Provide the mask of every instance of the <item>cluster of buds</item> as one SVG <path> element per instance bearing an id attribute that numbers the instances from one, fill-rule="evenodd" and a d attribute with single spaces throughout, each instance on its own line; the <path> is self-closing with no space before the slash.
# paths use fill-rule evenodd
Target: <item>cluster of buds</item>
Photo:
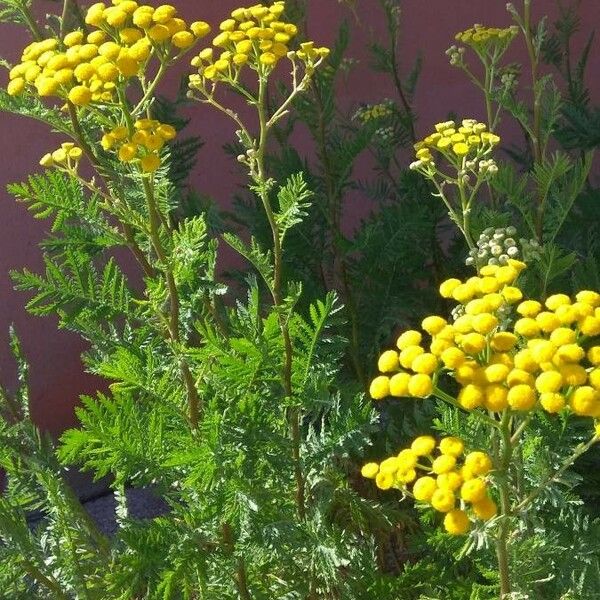
<path id="1" fill-rule="evenodd" d="M 128 163 L 138 163 L 142 173 L 152 173 L 160 167 L 161 161 L 159 154 L 165 143 L 174 139 L 177 131 L 171 125 L 163 124 L 156 120 L 148 119 L 139 119 L 134 124 L 134 131 L 130 132 L 126 126 L 118 126 L 102 137 L 101 144 L 104 149 L 115 151 L 120 161 Z"/>
<path id="2" fill-rule="evenodd" d="M 418 503 L 430 506 L 437 511 L 444 514 L 444 526 L 447 532 L 454 535 L 466 534 L 470 528 L 471 518 L 486 521 L 494 517 L 497 511 L 496 504 L 489 494 L 487 476 L 493 468 L 492 460 L 487 453 L 476 451 L 464 454 L 464 441 L 455 437 L 445 437 L 438 444 L 432 436 L 419 436 L 412 443 L 410 447 L 402 450 L 396 455 L 387 458 L 380 463 L 368 463 L 363 466 L 361 472 L 365 478 L 374 479 L 378 488 L 384 490 L 394 488 L 413 498 Z"/>
<path id="3" fill-rule="evenodd" d="M 459 47 L 455 45 L 451 45 L 445 52 L 449 59 L 450 64 L 454 66 L 459 66 L 464 64 L 464 55 L 467 50 L 463 47 Z"/>
<path id="4" fill-rule="evenodd" d="M 198 69 L 198 73 L 190 76 L 189 83 L 191 89 L 205 90 L 207 82 L 230 81 L 237 81 L 241 70 L 246 65 L 260 73 L 269 73 L 282 58 L 298 59 L 306 65 L 307 70 L 314 67 L 315 63 L 329 54 L 329 49 L 316 47 L 313 41 L 302 42 L 296 51 L 290 50 L 290 45 L 298 32 L 297 25 L 280 20 L 286 7 L 283 1 L 278 1 L 270 6 L 259 4 L 246 8 L 239 8 L 232 11 L 231 17 L 220 24 L 220 32 L 212 41 L 213 47 L 204 48 L 190 63 Z"/>
<path id="5" fill-rule="evenodd" d="M 207 23 L 198 21 L 188 26 L 184 20 L 177 17 L 177 10 L 172 5 L 162 5 L 156 8 L 149 6 L 141 6 L 133 0 L 113 0 L 113 7 L 102 2 L 91 5 L 85 16 L 86 23 L 96 28 L 87 34 L 79 30 L 68 33 L 62 39 L 50 38 L 31 43 L 23 51 L 20 63 L 11 69 L 7 90 L 10 95 L 19 95 L 27 90 L 35 93 L 41 97 L 56 97 L 67 100 L 77 106 L 85 106 L 91 103 L 110 103 L 114 101 L 117 86 L 122 85 L 131 77 L 140 76 L 146 68 L 151 57 L 155 55 L 163 62 L 167 62 L 195 44 L 198 39 L 208 34 L 211 29 Z"/>
<path id="6" fill-rule="evenodd" d="M 45 154 L 40 161 L 40 165 L 46 168 L 57 168 L 62 170 L 71 171 L 76 170 L 83 153 L 82 149 L 71 142 L 63 142 L 60 147 L 51 153 Z"/>
<path id="7" fill-rule="evenodd" d="M 484 230 L 479 237 L 476 243 L 477 247 L 469 252 L 469 256 L 466 260 L 466 265 L 480 267 L 484 265 L 507 265 L 510 258 L 514 259 L 521 258 L 521 254 L 518 243 L 514 237 L 517 232 L 516 227 L 511 226 L 504 228 L 496 228 L 490 227 Z"/>

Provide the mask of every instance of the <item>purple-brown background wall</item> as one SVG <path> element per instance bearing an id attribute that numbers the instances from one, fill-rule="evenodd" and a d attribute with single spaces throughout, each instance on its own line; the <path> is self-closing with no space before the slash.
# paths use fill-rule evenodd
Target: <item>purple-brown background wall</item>
<path id="1" fill-rule="evenodd" d="M 37 246 L 47 226 L 46 222 L 34 220 L 23 205 L 16 204 L 5 190 L 6 184 L 24 180 L 28 174 L 37 170 L 39 157 L 61 141 L 39 123 L 0 113 L 0 299 L 0 380 L 4 385 L 14 380 L 14 369 L 8 350 L 8 326 L 14 322 L 31 365 L 33 414 L 39 423 L 55 433 L 74 423 L 73 409 L 80 394 L 93 392 L 99 384 L 92 376 L 84 374 L 79 356 L 85 345 L 72 333 L 57 330 L 55 318 L 37 318 L 27 315 L 23 307 L 27 296 L 14 291 L 8 274 L 10 270 L 25 267 L 38 272 L 42 267 L 41 254 Z M 462 116 L 484 118 L 480 98 L 461 72 L 449 66 L 444 51 L 452 44 L 455 33 L 475 23 L 504 26 L 510 22 L 503 0 L 432 0 L 426 1 L 409 0 L 402 2 L 403 38 L 400 52 L 403 69 L 410 69 L 418 53 L 423 55 L 423 69 L 415 100 L 418 134 L 425 134 L 432 123 L 445 118 L 451 110 Z M 377 0 L 357 0 L 354 14 L 336 0 L 310 0 L 309 34 L 312 38 L 325 45 L 332 44 L 342 18 L 349 20 L 352 36 L 349 56 L 359 61 L 339 90 L 342 103 L 349 108 L 360 102 L 377 102 L 386 97 L 395 98 L 394 91 L 385 77 L 370 70 L 367 47 L 370 40 L 383 38 L 385 32 Z M 221 145 L 232 137 L 233 129 L 229 122 L 204 107 L 199 106 L 192 111 L 193 128 L 205 141 L 193 179 L 195 186 L 211 195 L 222 205 L 227 205 L 239 181 L 237 166 L 222 152 Z M 239 4 L 237 0 L 174 0 L 185 18 L 217 23 Z M 29 39 L 20 28 L 0 24 L 0 56 L 14 62 Z M 600 24 L 600 8 L 598 0 L 581 0 L 582 37 Z M 367 200 L 352 194 L 345 207 L 350 228 L 368 208 Z M 600 92 L 600 52 L 596 48 L 590 64 L 590 79 L 596 103 Z M 536 17 L 549 13 L 551 22 L 557 15 L 555 0 L 533 0 Z M 165 81 L 160 91 L 167 95 L 174 90 L 182 70 Z M 57 4 L 44 0 L 33 0 L 41 11 L 52 9 Z M 525 57 L 520 38 L 514 49 L 516 59 Z M 0 74 L 0 84 L 5 85 L 6 74 Z M 307 144 L 304 150 L 309 155 L 312 149 Z"/>

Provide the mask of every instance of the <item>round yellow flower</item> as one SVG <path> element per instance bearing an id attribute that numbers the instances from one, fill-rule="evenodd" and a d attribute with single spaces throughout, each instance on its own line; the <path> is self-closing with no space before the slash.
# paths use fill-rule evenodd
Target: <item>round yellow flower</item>
<path id="1" fill-rule="evenodd" d="M 454 290 L 461 284 L 460 280 L 455 278 L 451 278 L 442 282 L 439 289 L 440 295 L 444 298 L 451 298 Z"/>
<path id="2" fill-rule="evenodd" d="M 413 330 L 409 330 L 402 333 L 399 337 L 396 344 L 399 349 L 402 350 L 412 346 L 417 346 L 421 343 L 422 339 L 422 335 L 419 331 Z"/>
<path id="3" fill-rule="evenodd" d="M 487 474 L 492 468 L 492 462 L 490 457 L 482 451 L 475 451 L 466 455 L 464 463 L 466 468 L 474 474 L 474 476 Z"/>
<path id="4" fill-rule="evenodd" d="M 375 478 L 379 471 L 379 464 L 372 462 L 364 465 L 361 470 L 361 475 L 366 478 L 371 479 Z"/>
<path id="5" fill-rule="evenodd" d="M 540 403 L 543 408 L 546 412 L 552 413 L 556 413 L 561 411 L 565 405 L 565 397 L 558 393 L 546 392 L 541 394 L 540 395 Z"/>
<path id="6" fill-rule="evenodd" d="M 484 369 L 485 377 L 486 381 L 490 383 L 501 383 L 505 381 L 511 369 L 507 365 L 501 364 L 492 364 Z"/>
<path id="7" fill-rule="evenodd" d="M 431 454 L 434 449 L 436 445 L 435 439 L 431 436 L 419 436 L 412 442 L 411 446 L 411 450 L 418 456 L 426 456 Z"/>
<path id="8" fill-rule="evenodd" d="M 473 329 L 477 332 L 481 334 L 488 334 L 497 327 L 499 322 L 497 317 L 489 313 L 484 313 L 474 316 L 472 321 Z"/>
<path id="9" fill-rule="evenodd" d="M 411 396 L 424 398 L 430 395 L 433 391 L 433 383 L 431 377 L 425 374 L 418 374 L 411 376 L 408 385 L 408 391 Z"/>
<path id="10" fill-rule="evenodd" d="M 414 361 L 419 355 L 425 353 L 424 349 L 420 346 L 409 346 L 400 351 L 399 357 L 399 361 L 401 366 L 406 369 L 410 369 Z"/>
<path id="11" fill-rule="evenodd" d="M 485 387 L 484 407 L 493 412 L 502 412 L 508 405 L 508 389 L 502 385 L 498 384 L 492 384 Z"/>
<path id="12" fill-rule="evenodd" d="M 496 332 L 492 337 L 490 345 L 493 350 L 499 352 L 505 352 L 513 349 L 516 344 L 518 340 L 517 336 L 510 332 Z"/>
<path id="13" fill-rule="evenodd" d="M 443 351 L 440 357 L 444 365 L 449 369 L 454 369 L 464 363 L 466 359 L 464 352 L 458 348 L 453 346 Z M 599 357 L 600 359 L 600 352 Z"/>
<path id="14" fill-rule="evenodd" d="M 398 353 L 392 350 L 389 350 L 382 353 L 378 361 L 378 367 L 380 372 L 384 373 L 396 371 L 399 367 L 399 362 Z"/>
<path id="15" fill-rule="evenodd" d="M 444 527 L 447 532 L 452 535 L 462 535 L 468 532 L 470 527 L 470 522 L 468 517 L 464 510 L 456 509 L 448 512 L 444 518 Z"/>
<path id="16" fill-rule="evenodd" d="M 594 307 L 600 306 L 600 293 L 594 291 L 586 290 L 582 290 L 576 294 L 576 298 L 577 302 L 589 304 Z"/>
<path id="17" fill-rule="evenodd" d="M 428 476 L 417 478 L 413 486 L 412 492 L 416 500 L 420 502 L 430 502 L 437 487 L 435 479 Z"/>
<path id="18" fill-rule="evenodd" d="M 482 405 L 484 400 L 484 393 L 481 387 L 474 384 L 466 384 L 460 391 L 457 399 L 461 406 L 467 410 L 472 410 Z"/>
<path id="19" fill-rule="evenodd" d="M 590 386 L 580 386 L 574 390 L 570 399 L 570 405 L 574 413 L 581 416 L 596 417 L 600 416 L 600 392 L 592 387 Z"/>
<path id="20" fill-rule="evenodd" d="M 454 508 L 456 501 L 455 495 L 451 490 L 445 489 L 436 489 L 433 494 L 431 498 L 431 504 L 435 510 L 443 513 L 447 513 Z"/>
<path id="21" fill-rule="evenodd" d="M 402 449 L 396 457 L 399 471 L 406 471 L 411 469 L 415 467 L 418 461 L 418 457 L 415 452 L 411 449 Z"/>
<path id="22" fill-rule="evenodd" d="M 509 404 L 513 410 L 518 410 L 520 411 L 529 410 L 535 406 L 536 398 L 535 390 L 526 384 L 521 384 L 511 387 L 508 393 L 507 398 Z"/>
<path id="23" fill-rule="evenodd" d="M 394 485 L 395 479 L 393 474 L 389 473 L 383 473 L 379 472 L 376 476 L 375 481 L 378 488 L 382 490 L 388 490 Z"/>
<path id="24" fill-rule="evenodd" d="M 433 373 L 437 369 L 438 365 L 438 361 L 437 357 L 433 354 L 429 353 L 423 353 L 415 358 L 411 365 L 411 369 L 417 373 L 429 375 Z"/>
<path id="25" fill-rule="evenodd" d="M 477 354 L 483 350 L 487 344 L 486 337 L 479 333 L 468 333 L 463 336 L 460 341 L 460 344 L 465 352 L 469 354 Z"/>
<path id="26" fill-rule="evenodd" d="M 442 439 L 439 444 L 439 448 L 440 452 L 444 455 L 448 455 L 457 458 L 463 454 L 464 448 L 464 444 L 460 438 L 450 436 Z"/>
<path id="27" fill-rule="evenodd" d="M 566 385 L 571 386 L 579 386 L 584 384 L 587 379 L 587 374 L 585 369 L 581 365 L 573 364 L 566 364 L 559 367 L 559 371 Z"/>
<path id="28" fill-rule="evenodd" d="M 558 392 L 561 388 L 563 384 L 563 378 L 559 371 L 547 371 L 541 374 L 536 378 L 535 385 L 538 392 L 543 393 L 551 393 Z"/>
<path id="29" fill-rule="evenodd" d="M 496 515 L 497 511 L 497 506 L 495 502 L 487 496 L 479 501 L 472 504 L 471 507 L 476 516 L 480 519 L 486 521 L 492 518 Z"/>
<path id="30" fill-rule="evenodd" d="M 568 295 L 564 294 L 555 294 L 548 297 L 545 302 L 546 307 L 551 311 L 555 311 L 559 306 L 566 305 L 570 305 L 571 301 Z"/>
<path id="31" fill-rule="evenodd" d="M 394 456 L 387 458 L 380 463 L 379 468 L 379 473 L 390 474 L 395 474 L 399 470 L 400 466 L 400 462 L 398 458 Z"/>
<path id="32" fill-rule="evenodd" d="M 401 372 L 392 376 L 389 380 L 389 395 L 396 397 L 404 397 L 408 395 L 408 386 L 411 376 L 411 375 L 405 372 Z"/>
<path id="33" fill-rule="evenodd" d="M 84 106 L 90 103 L 92 99 L 92 93 L 88 87 L 84 86 L 75 86 L 70 90 L 68 94 L 68 98 L 70 102 L 77 106 Z"/>
<path id="34" fill-rule="evenodd" d="M 456 457 L 446 454 L 442 454 L 433 461 L 432 466 L 432 471 L 438 475 L 449 472 L 453 470 L 456 464 Z"/>
<path id="35" fill-rule="evenodd" d="M 514 332 L 524 337 L 528 338 L 532 338 L 537 336 L 540 332 L 540 326 L 535 319 L 529 317 L 525 317 L 516 321 L 514 325 Z"/>
<path id="36" fill-rule="evenodd" d="M 378 376 L 372 380 L 369 391 L 371 398 L 376 400 L 380 400 L 385 398 L 390 395 L 390 379 L 385 376 Z"/>
<path id="37" fill-rule="evenodd" d="M 501 293 L 503 297 L 509 304 L 513 304 L 521 300 L 523 296 L 522 292 L 519 288 L 512 286 L 507 286 L 503 288 Z"/>
<path id="38" fill-rule="evenodd" d="M 555 313 L 543 311 L 538 314 L 535 319 L 539 326 L 542 331 L 546 333 L 550 333 L 556 329 L 561 326 L 561 320 Z"/>
<path id="39" fill-rule="evenodd" d="M 592 365 L 600 365 L 600 346 L 594 346 L 589 349 L 587 353 L 587 357 L 589 361 Z"/>
<path id="40" fill-rule="evenodd" d="M 454 491 L 461 487 L 463 480 L 463 478 L 459 472 L 453 470 L 442 474 L 438 475 L 436 482 L 437 482 L 437 486 L 441 489 L 448 489 Z"/>
<path id="41" fill-rule="evenodd" d="M 586 316 L 580 324 L 579 328 L 582 334 L 586 336 L 596 336 L 600 335 L 600 318 L 593 316 Z"/>
<path id="42" fill-rule="evenodd" d="M 475 478 L 464 482 L 461 487 L 460 495 L 463 500 L 470 503 L 482 501 L 487 496 L 487 486 L 484 480 L 479 478 Z"/>
<path id="43" fill-rule="evenodd" d="M 422 322 L 422 329 L 431 335 L 435 335 L 441 331 L 447 324 L 447 322 L 444 318 L 437 316 L 430 316 L 425 318 Z"/>

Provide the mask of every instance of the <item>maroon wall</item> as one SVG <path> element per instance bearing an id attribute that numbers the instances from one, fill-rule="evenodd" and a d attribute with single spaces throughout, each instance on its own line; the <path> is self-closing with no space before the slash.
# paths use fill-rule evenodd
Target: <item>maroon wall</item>
<path id="1" fill-rule="evenodd" d="M 34 415 L 43 426 L 56 433 L 74 422 L 73 409 L 79 394 L 93 392 L 97 382 L 83 373 L 79 356 L 84 346 L 72 333 L 56 330 L 56 319 L 28 317 L 23 307 L 26 296 L 13 291 L 7 272 L 24 267 L 40 271 L 41 255 L 37 245 L 48 223 L 34 220 L 24 206 L 16 204 L 4 190 L 6 183 L 20 181 L 38 169 L 39 157 L 59 141 L 40 124 L 0 112 L 0 197 L 3 209 L 0 240 L 0 291 L 3 301 L 0 307 L 0 379 L 4 384 L 14 379 L 14 369 L 8 353 L 7 334 L 9 324 L 14 323 L 22 339 L 24 348 L 32 366 L 32 398 Z M 418 134 L 425 134 L 433 122 L 444 119 L 451 110 L 462 116 L 484 117 L 480 97 L 459 71 L 449 66 L 444 52 L 453 42 L 454 33 L 477 22 L 505 27 L 510 22 L 503 0 L 432 0 L 423 3 L 412 0 L 403 3 L 404 37 L 401 52 L 403 66 L 408 70 L 420 50 L 424 59 L 423 71 L 415 101 Z M 336 0 L 311 0 L 310 36 L 327 46 L 333 41 L 341 18 L 348 18 L 352 31 L 351 56 L 360 61 L 340 90 L 340 95 L 349 107 L 356 102 L 375 102 L 387 97 L 394 98 L 394 91 L 384 77 L 368 70 L 368 40 L 384 36 L 383 24 L 376 0 L 356 0 L 354 14 Z M 235 189 L 238 169 L 222 152 L 220 145 L 234 133 L 231 124 L 203 106 L 193 110 L 194 128 L 206 141 L 194 179 L 198 187 L 226 205 Z M 216 23 L 238 4 L 237 0 L 173 0 L 187 19 L 201 19 Z M 21 29 L 7 25 L 1 25 L 0 55 L 12 61 L 18 58 L 20 48 L 27 42 Z M 581 0 L 580 10 L 584 30 L 588 31 L 600 25 L 600 11 L 597 0 Z M 364 199 L 351 195 L 347 206 L 350 226 L 365 210 Z M 550 14 L 553 19 L 556 14 L 556 2 L 552 0 L 533 0 L 536 15 Z M 595 51 L 590 68 L 597 102 L 599 89 L 600 53 Z M 177 81 L 178 75 L 174 73 L 161 89 L 166 94 Z M 57 5 L 45 0 L 33 0 L 44 9 Z M 520 39 L 515 49 L 517 58 L 524 56 Z M 0 84 L 5 85 L 5 75 L 0 75 Z"/>

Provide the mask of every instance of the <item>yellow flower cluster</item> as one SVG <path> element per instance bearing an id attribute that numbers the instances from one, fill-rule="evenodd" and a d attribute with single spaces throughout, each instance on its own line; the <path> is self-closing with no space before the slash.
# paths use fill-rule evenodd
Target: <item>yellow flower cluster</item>
<path id="1" fill-rule="evenodd" d="M 76 168 L 79 161 L 83 154 L 82 149 L 71 142 L 63 142 L 60 148 L 51 153 L 45 154 L 40 161 L 40 165 L 49 168 L 53 167 L 62 168 L 69 170 Z"/>
<path id="2" fill-rule="evenodd" d="M 246 8 L 239 8 L 232 11 L 231 18 L 224 20 L 220 25 L 220 32 L 213 40 L 213 46 L 220 52 L 217 56 L 213 47 L 205 48 L 193 59 L 191 65 L 198 68 L 198 74 L 190 76 L 190 87 L 200 87 L 204 79 L 215 81 L 237 78 L 242 67 L 247 64 L 256 70 L 267 71 L 275 67 L 279 60 L 286 56 L 297 57 L 308 65 L 329 54 L 328 48 L 316 48 L 313 42 L 300 43 L 300 49 L 290 54 L 289 45 L 298 32 L 297 25 L 280 20 L 286 6 L 283 1 L 278 1 L 269 6 L 259 4 Z"/>
<path id="3" fill-rule="evenodd" d="M 500 141 L 500 137 L 492 132 L 488 132 L 485 124 L 472 119 L 464 119 L 459 127 L 453 120 L 436 124 L 434 132 L 415 144 L 417 162 L 411 164 L 412 169 L 418 168 L 433 162 L 432 150 L 438 151 L 453 163 L 480 159 L 489 153 Z"/>
<path id="4" fill-rule="evenodd" d="M 486 27 L 480 24 L 475 24 L 474 26 L 462 32 L 456 34 L 455 39 L 460 42 L 470 46 L 476 49 L 482 49 L 488 46 L 492 45 L 496 46 L 507 47 L 518 33 L 518 27 L 514 25 L 507 28 Z"/>
<path id="5" fill-rule="evenodd" d="M 139 161 L 139 165 L 143 173 L 151 173 L 157 170 L 161 163 L 159 152 L 167 142 L 175 138 L 176 130 L 171 125 L 163 124 L 156 120 L 148 119 L 139 119 L 134 124 L 134 131 L 130 132 L 126 126 L 118 126 L 102 137 L 101 144 L 104 149 L 115 151 L 120 161 L 129 163 Z"/>
<path id="6" fill-rule="evenodd" d="M 419 331 L 405 331 L 398 340 L 399 352 L 390 350 L 383 353 L 379 360 L 379 370 L 384 374 L 375 378 L 371 385 L 371 394 L 376 400 L 391 396 L 418 396 L 432 394 L 437 376 L 445 369 L 462 386 L 456 400 L 466 410 L 483 409 L 494 412 L 501 412 L 508 408 L 517 411 L 528 411 L 539 407 L 552 414 L 568 406 L 575 415 L 600 418 L 600 345 L 594 345 L 594 339 L 600 335 L 600 293 L 587 290 L 579 292 L 574 301 L 565 294 L 553 294 L 543 303 L 533 300 L 523 300 L 523 293 L 514 283 L 525 264 L 509 258 L 507 265 L 485 265 L 478 275 L 464 282 L 451 278 L 440 285 L 441 297 L 456 300 L 460 305 L 460 316 L 450 323 L 440 316 L 428 316 L 422 323 L 422 329 L 430 335 L 429 352 L 422 346 L 423 336 Z M 504 316 L 510 307 L 517 316 L 508 320 Z"/>
<path id="7" fill-rule="evenodd" d="M 417 502 L 430 505 L 437 511 L 445 514 L 444 527 L 448 533 L 458 535 L 466 533 L 470 527 L 470 516 L 487 521 L 497 513 L 497 506 L 488 493 L 488 485 L 485 477 L 493 468 L 492 461 L 489 455 L 478 450 L 464 455 L 464 442 L 457 437 L 445 437 L 437 444 L 432 436 L 420 436 L 413 441 L 410 447 L 402 450 L 395 456 L 387 458 L 380 463 L 368 463 L 363 466 L 361 472 L 364 477 L 375 480 L 377 487 L 383 490 L 395 488 L 410 494 Z M 413 490 L 408 490 L 411 483 Z"/>
<path id="8" fill-rule="evenodd" d="M 177 17 L 177 10 L 172 5 L 162 5 L 156 8 L 145 5 L 141 6 L 133 0 L 113 0 L 113 6 L 101 2 L 90 6 L 85 17 L 86 23 L 96 28 L 86 35 L 81 31 L 72 31 L 62 39 L 50 38 L 30 44 L 24 49 L 20 63 L 11 69 L 7 90 L 10 95 L 19 95 L 27 88 L 33 89 L 41 97 L 51 96 L 66 99 L 78 106 L 84 106 L 92 102 L 108 103 L 113 101 L 117 83 L 141 73 L 154 53 L 164 61 L 168 59 L 172 48 L 179 52 L 192 46 L 197 39 L 210 33 L 210 26 L 203 22 L 194 22 L 188 27 L 185 21 Z"/>

